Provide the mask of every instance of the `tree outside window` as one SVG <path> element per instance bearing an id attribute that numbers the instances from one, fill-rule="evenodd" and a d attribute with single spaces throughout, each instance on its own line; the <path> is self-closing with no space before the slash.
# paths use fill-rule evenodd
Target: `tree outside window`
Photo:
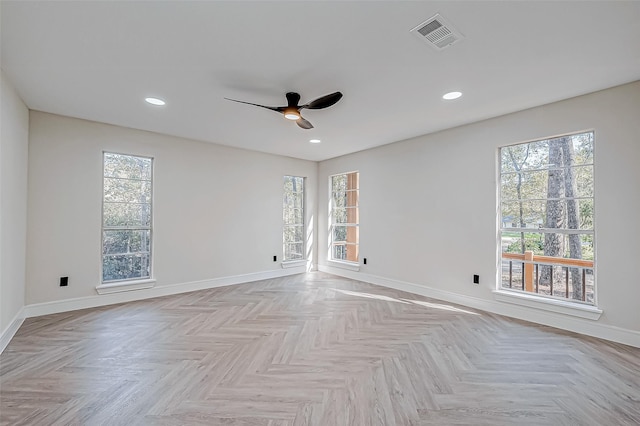
<path id="1" fill-rule="evenodd" d="M 304 177 L 284 176 L 284 183 L 283 212 L 283 243 L 284 261 L 289 261 L 302 260 L 306 258 L 305 253 L 304 199 Z"/>
<path id="2" fill-rule="evenodd" d="M 593 304 L 595 300 L 594 260 L 594 132 L 587 132 L 508 146 L 500 148 L 500 208 L 501 214 L 502 288 L 535 293 L 545 296 Z"/>
<path id="3" fill-rule="evenodd" d="M 509 146 L 500 149 L 501 250 L 502 254 L 502 288 L 536 293 L 541 295 L 594 304 L 595 298 L 594 259 L 594 132 L 586 132 Z"/>
<path id="4" fill-rule="evenodd" d="M 330 177 L 330 181 L 331 197 L 330 201 L 331 215 L 330 221 L 331 225 L 330 233 L 331 237 L 330 255 L 332 260 L 337 260 L 357 263 L 359 259 L 359 172 L 351 172 L 335 175 Z"/>
<path id="5" fill-rule="evenodd" d="M 104 152 L 103 157 L 103 210 L 102 233 L 102 281 L 107 282 L 149 278 L 151 273 L 151 238 L 152 216 L 152 158 Z"/>

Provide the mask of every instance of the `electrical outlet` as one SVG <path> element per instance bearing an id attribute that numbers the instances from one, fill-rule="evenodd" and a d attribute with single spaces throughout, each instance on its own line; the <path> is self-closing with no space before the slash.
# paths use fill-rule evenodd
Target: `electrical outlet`
<path id="1" fill-rule="evenodd" d="M 273 262 L 277 262 L 277 257 L 275 254 L 273 257 Z"/>
<path id="2" fill-rule="evenodd" d="M 479 284 L 479 275 L 474 274 L 473 277 L 473 283 L 475 284 Z"/>
<path id="3" fill-rule="evenodd" d="M 367 258 L 363 258 L 363 264 L 366 265 L 367 263 Z"/>
<path id="4" fill-rule="evenodd" d="M 60 287 L 68 286 L 68 277 L 60 277 Z"/>

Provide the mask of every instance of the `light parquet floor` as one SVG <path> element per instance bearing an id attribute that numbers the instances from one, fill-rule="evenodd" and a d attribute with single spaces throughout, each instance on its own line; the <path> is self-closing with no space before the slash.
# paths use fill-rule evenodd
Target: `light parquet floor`
<path id="1" fill-rule="evenodd" d="M 322 273 L 311 273 L 124 304 L 27 319 L 0 358 L 0 425 L 329 425 L 640 425 L 640 349 L 552 329 Z"/>

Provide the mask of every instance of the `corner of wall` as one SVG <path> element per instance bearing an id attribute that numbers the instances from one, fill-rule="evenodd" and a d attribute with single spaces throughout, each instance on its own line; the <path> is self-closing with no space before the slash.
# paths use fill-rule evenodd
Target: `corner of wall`
<path id="1" fill-rule="evenodd" d="M 2 123 L 0 139 L 0 207 L 0 331 L 0 349 L 3 349 L 18 329 L 24 317 L 26 257 L 27 187 L 28 153 L 29 133 L 29 110 L 2 69 L 0 69 L 0 84 L 1 98 L 0 119 Z"/>

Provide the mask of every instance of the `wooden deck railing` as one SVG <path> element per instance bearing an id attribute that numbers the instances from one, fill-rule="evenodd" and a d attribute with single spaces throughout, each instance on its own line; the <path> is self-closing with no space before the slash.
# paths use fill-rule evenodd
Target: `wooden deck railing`
<path id="1" fill-rule="evenodd" d="M 539 287 L 539 265 L 551 266 L 559 266 L 565 269 L 565 297 L 569 299 L 569 268 L 580 268 L 582 272 L 582 301 L 586 300 L 586 270 L 592 270 L 594 266 L 594 262 L 589 260 L 553 257 L 551 256 L 535 255 L 532 251 L 525 251 L 525 253 L 502 253 L 502 260 L 509 260 L 509 287 L 512 287 L 513 277 L 513 261 L 520 261 L 523 265 L 523 281 L 522 290 L 538 293 Z M 550 268 L 550 292 L 553 296 L 553 268 Z"/>

